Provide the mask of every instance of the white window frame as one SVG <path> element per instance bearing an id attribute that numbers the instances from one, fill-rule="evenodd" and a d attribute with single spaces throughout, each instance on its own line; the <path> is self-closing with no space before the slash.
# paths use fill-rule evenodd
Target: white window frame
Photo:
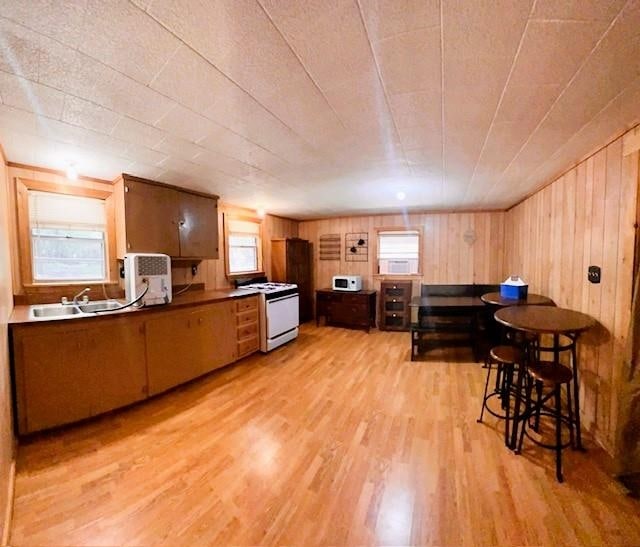
<path id="1" fill-rule="evenodd" d="M 74 183 L 49 180 L 37 180 L 20 177 L 15 177 L 18 248 L 20 279 L 20 284 L 30 294 L 34 291 L 39 291 L 38 287 L 56 286 L 60 287 L 99 284 L 116 284 L 118 277 L 118 266 L 116 258 L 116 236 L 114 191 L 111 184 L 95 181 L 88 182 L 83 180 Z M 29 194 L 30 190 L 84 197 L 90 197 L 104 200 L 106 217 L 105 248 L 106 255 L 104 279 L 98 280 L 35 280 L 33 273 L 33 263 L 31 241 L 29 206 Z"/>
<path id="2" fill-rule="evenodd" d="M 375 242 L 376 246 L 375 265 L 376 270 L 374 274 L 383 277 L 418 277 L 422 275 L 423 243 L 423 234 L 422 227 L 405 226 L 403 227 L 382 227 L 376 228 L 376 237 Z M 397 271 L 384 271 L 384 268 L 381 268 L 381 260 L 386 260 L 380 258 L 380 237 L 393 232 L 400 234 L 410 234 L 418 236 L 417 258 L 412 257 L 392 259 L 397 262 L 406 260 L 409 261 L 415 260 L 415 268 L 411 268 L 409 262 L 409 271 L 405 272 Z"/>
<path id="3" fill-rule="evenodd" d="M 263 266 L 262 223 L 262 219 L 254 217 L 229 214 L 225 212 L 224 217 L 225 253 L 225 266 L 226 274 L 228 278 L 240 277 L 248 275 L 264 275 Z M 230 237 L 231 235 L 256 237 L 256 269 L 247 271 L 232 271 L 230 260 Z M 234 230 L 232 227 L 233 221 L 240 221 L 243 223 L 249 223 L 257 225 L 255 231 L 246 231 Z"/>
<path id="4" fill-rule="evenodd" d="M 31 254 L 33 281 L 38 284 L 88 282 L 103 283 L 108 280 L 108 257 L 107 243 L 108 239 L 107 226 L 107 207 L 104 199 L 87 196 L 71 196 L 67 194 L 61 194 L 54 192 L 45 192 L 38 190 L 29 190 L 29 241 L 31 249 Z M 103 237 L 94 239 L 101 242 L 102 258 L 90 261 L 101 262 L 102 270 L 101 275 L 94 277 L 38 277 L 36 272 L 38 259 L 46 260 L 46 257 L 36 257 L 36 243 L 38 239 L 66 239 L 70 236 L 58 235 L 35 235 L 36 230 L 48 231 L 87 232 L 101 233 Z M 75 222 L 71 220 L 62 222 L 58 219 L 52 224 L 47 223 L 34 225 L 32 216 L 32 192 L 36 194 L 49 194 L 68 197 L 80 200 L 95 200 L 102 203 L 96 204 L 103 208 L 103 219 L 100 223 L 92 224 Z M 58 261 L 74 260 L 62 258 Z"/>

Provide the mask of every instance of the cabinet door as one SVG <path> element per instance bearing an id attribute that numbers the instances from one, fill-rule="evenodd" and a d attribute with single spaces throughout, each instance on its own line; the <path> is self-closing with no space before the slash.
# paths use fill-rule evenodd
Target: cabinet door
<path id="1" fill-rule="evenodd" d="M 181 193 L 172 189 L 132 180 L 125 178 L 125 196 L 126 252 L 141 252 L 162 253 L 176 258 L 180 253 L 180 246 L 178 225 L 179 213 L 179 198 Z"/>
<path id="2" fill-rule="evenodd" d="M 17 387 L 19 432 L 23 434 L 77 421 L 90 416 L 92 401 L 96 394 L 92 387 L 88 388 L 92 383 L 92 372 L 86 354 L 87 348 L 83 341 L 83 330 L 61 334 L 57 332 L 27 335 L 22 338 L 18 350 L 18 383 Z"/>
<path id="3" fill-rule="evenodd" d="M 237 350 L 235 312 L 235 301 L 226 301 L 207 306 L 202 312 L 202 320 L 200 324 L 199 339 L 199 348 L 201 348 L 202 374 L 226 365 L 236 360 L 237 356 Z"/>
<path id="4" fill-rule="evenodd" d="M 169 312 L 155 318 L 147 320 L 145 332 L 149 396 L 153 395 L 190 380 L 202 374 L 203 367 L 200 359 L 201 351 L 199 347 L 201 343 L 198 320 L 202 318 L 198 312 Z"/>
<path id="5" fill-rule="evenodd" d="M 127 320 L 104 321 L 99 325 L 85 331 L 92 376 L 92 383 L 96 385 L 96 396 L 92 403 L 91 414 L 96 415 L 144 399 L 147 394 L 147 381 L 144 328 L 142 321 Z"/>
<path id="6" fill-rule="evenodd" d="M 179 193 L 180 197 L 179 225 L 180 249 L 180 256 L 185 257 L 211 258 L 218 259 L 218 232 L 217 199 L 186 193 Z"/>

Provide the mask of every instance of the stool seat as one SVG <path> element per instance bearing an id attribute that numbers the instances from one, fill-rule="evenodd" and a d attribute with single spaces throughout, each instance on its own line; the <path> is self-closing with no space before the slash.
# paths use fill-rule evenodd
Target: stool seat
<path id="1" fill-rule="evenodd" d="M 563 384 L 568 383 L 572 380 L 573 376 L 572 370 L 563 365 L 547 361 L 542 361 L 535 363 L 530 363 L 527 368 L 528 374 L 535 380 L 543 383 L 549 385 Z"/>
<path id="2" fill-rule="evenodd" d="M 513 346 L 507 345 L 494 346 L 490 351 L 490 356 L 493 361 L 505 365 L 511 365 L 522 362 L 522 352 Z"/>

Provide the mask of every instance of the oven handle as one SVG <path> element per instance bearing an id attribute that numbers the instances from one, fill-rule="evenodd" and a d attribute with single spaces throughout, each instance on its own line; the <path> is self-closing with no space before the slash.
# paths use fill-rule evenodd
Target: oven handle
<path id="1" fill-rule="evenodd" d="M 279 298 L 268 300 L 265 302 L 268 304 L 273 303 L 292 298 L 297 297 L 300 295 L 297 293 L 295 294 L 287 295 Z"/>

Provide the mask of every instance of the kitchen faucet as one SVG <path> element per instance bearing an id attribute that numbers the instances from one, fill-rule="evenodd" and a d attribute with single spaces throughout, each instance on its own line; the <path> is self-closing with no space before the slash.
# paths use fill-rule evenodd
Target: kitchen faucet
<path id="1" fill-rule="evenodd" d="M 86 287 L 73 297 L 72 301 L 74 305 L 78 306 L 78 298 L 88 292 L 91 291 L 91 287 Z M 88 296 L 84 296 L 83 301 L 83 302 L 87 303 L 89 299 Z"/>

